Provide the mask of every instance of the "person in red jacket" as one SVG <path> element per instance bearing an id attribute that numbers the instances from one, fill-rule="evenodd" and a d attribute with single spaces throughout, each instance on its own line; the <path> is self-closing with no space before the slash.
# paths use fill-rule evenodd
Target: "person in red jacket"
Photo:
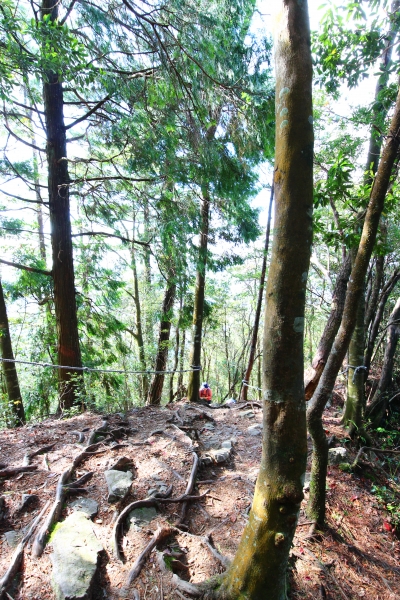
<path id="1" fill-rule="evenodd" d="M 212 395 L 212 391 L 210 387 L 207 382 L 204 382 L 201 387 L 199 391 L 199 398 L 210 404 L 211 403 Z"/>

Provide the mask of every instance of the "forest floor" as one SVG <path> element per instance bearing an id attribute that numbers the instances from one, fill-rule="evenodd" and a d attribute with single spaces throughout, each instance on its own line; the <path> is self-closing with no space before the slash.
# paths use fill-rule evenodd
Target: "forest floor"
<path id="1" fill-rule="evenodd" d="M 204 536 L 210 533 L 214 547 L 228 558 L 233 557 L 248 516 L 261 456 L 261 435 L 254 432 L 254 426 L 262 422 L 261 409 L 195 409 L 178 402 L 169 408 L 144 407 L 132 410 L 126 415 L 109 415 L 109 428 L 118 429 L 122 424 L 130 428 L 129 435 L 119 434 L 115 448 L 104 441 L 98 447 L 98 453 L 86 458 L 75 471 L 76 479 L 90 470 L 94 473 L 86 487 L 87 496 L 97 501 L 99 509 L 92 523 L 96 535 L 104 549 L 100 556 L 101 565 L 93 593 L 93 600 L 131 598 L 143 600 L 175 600 L 189 596 L 174 588 L 171 572 L 160 557 L 169 555 L 169 564 L 181 578 L 194 582 L 202 581 L 225 569 L 204 542 Z M 308 495 L 306 491 L 290 560 L 290 589 L 288 594 L 291 599 L 344 599 L 394 600 L 400 598 L 400 543 L 389 514 L 378 497 L 376 490 L 393 493 L 394 503 L 399 502 L 398 487 L 380 459 L 375 466 L 364 460 L 361 472 L 349 473 L 336 466 L 329 466 L 327 500 L 327 529 L 319 540 L 308 539 L 309 523 L 304 511 Z M 75 430 L 87 434 L 102 425 L 102 415 L 86 413 L 69 419 L 49 418 L 37 424 L 17 429 L 0 431 L 1 462 L 9 466 L 21 466 L 25 454 L 55 443 L 45 454 L 32 457 L 31 462 L 37 469 L 0 480 L 0 495 L 6 500 L 0 525 L 0 577 L 6 572 L 14 551 L 4 536 L 5 532 L 22 530 L 49 500 L 53 503 L 58 477 L 87 444 L 77 444 Z M 140 573 L 128 590 L 125 582 L 133 562 L 147 544 L 158 526 L 176 522 L 181 514 L 181 504 L 167 503 L 158 506 L 156 516 L 142 527 L 131 527 L 120 540 L 124 563 L 114 557 L 112 529 L 119 512 L 131 502 L 148 497 L 150 490 L 172 485 L 174 498 L 184 494 L 192 470 L 194 449 L 204 456 L 210 447 L 216 447 L 225 440 L 234 442 L 230 457 L 225 463 L 201 466 L 197 472 L 193 495 L 207 493 L 200 501 L 189 502 L 186 522 L 188 532 L 176 530 L 148 556 Z M 42 556 L 35 560 L 27 547 L 22 567 L 7 594 L 14 600 L 46 600 L 54 597 L 51 585 L 51 539 Z M 118 504 L 109 504 L 104 471 L 120 457 L 128 457 L 134 462 L 134 479 L 130 494 Z M 336 436 L 336 446 L 347 446 L 352 460 L 356 453 L 339 424 L 337 409 L 332 407 L 325 414 L 326 434 Z M 37 503 L 20 511 L 22 494 L 38 495 Z M 63 508 L 62 519 L 71 513 L 74 496 L 68 496 Z M 171 419 L 176 425 L 190 427 L 183 430 L 171 424 Z"/>

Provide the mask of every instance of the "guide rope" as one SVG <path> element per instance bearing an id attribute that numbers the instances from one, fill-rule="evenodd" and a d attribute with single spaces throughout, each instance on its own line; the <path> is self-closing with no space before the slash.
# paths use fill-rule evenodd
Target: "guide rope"
<path id="1" fill-rule="evenodd" d="M 153 371 L 149 370 L 143 371 L 134 370 L 104 369 L 95 368 L 83 366 L 83 367 L 61 365 L 57 365 L 52 363 L 36 362 L 23 360 L 0 358 L 0 361 L 6 363 L 12 363 L 36 366 L 58 369 L 62 369 L 75 371 L 88 372 L 128 374 L 144 374 L 142 375 L 160 374 L 183 373 L 197 371 L 201 371 L 201 366 L 192 367 L 192 368 L 184 370 L 175 370 Z"/>

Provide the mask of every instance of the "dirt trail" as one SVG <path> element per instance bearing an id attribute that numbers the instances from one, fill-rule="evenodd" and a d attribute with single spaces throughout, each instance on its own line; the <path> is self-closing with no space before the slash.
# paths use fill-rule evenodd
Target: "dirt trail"
<path id="1" fill-rule="evenodd" d="M 172 586 L 172 569 L 182 578 L 192 582 L 200 582 L 225 569 L 204 542 L 204 536 L 210 533 L 215 549 L 228 558 L 234 555 L 249 511 L 261 454 L 261 409 L 238 409 L 204 410 L 206 414 L 176 403 L 171 409 L 147 407 L 132 410 L 128 415 L 109 415 L 108 430 L 114 430 L 113 447 L 107 437 L 97 447 L 98 453 L 88 456 L 76 469 L 72 479 L 78 479 L 89 471 L 95 474 L 83 486 L 88 493 L 68 495 L 62 509 L 62 519 L 72 512 L 71 502 L 84 496 L 95 500 L 99 506 L 98 514 L 93 518 L 93 529 L 104 549 L 93 593 L 93 600 L 135 597 L 133 589 L 141 600 L 173 600 L 187 596 Z M 371 478 L 381 477 L 380 484 L 391 485 L 380 472 L 368 478 L 368 469 L 357 475 L 344 472 L 337 467 L 330 467 L 328 478 L 327 510 L 329 529 L 319 542 L 307 540 L 308 521 L 302 509 L 291 558 L 291 584 L 289 598 L 394 600 L 400 597 L 400 547 L 398 538 L 388 525 L 389 520 L 371 491 Z M 87 413 L 67 420 L 48 419 L 39 424 L 15 430 L 0 431 L 1 462 L 9 466 L 21 466 L 25 455 L 52 444 L 56 444 L 43 454 L 31 457 L 29 463 L 38 468 L 0 481 L 0 494 L 5 500 L 5 508 L 0 508 L 0 578 L 6 571 L 14 551 L 4 536 L 7 531 L 21 532 L 49 501 L 53 503 L 59 477 L 86 446 L 90 432 L 102 426 L 102 415 Z M 122 509 L 133 501 L 144 499 L 156 491 L 163 493 L 168 486 L 173 486 L 172 497 L 184 495 L 193 465 L 193 451 L 197 452 L 204 464 L 198 470 L 193 495 L 200 495 L 209 490 L 201 500 L 188 503 L 186 522 L 187 530 L 175 531 L 150 554 L 128 593 L 125 587 L 128 575 L 135 560 L 149 542 L 157 527 L 177 523 L 181 515 L 181 504 L 160 503 L 150 522 L 122 530 L 119 541 L 124 563 L 117 559 L 113 551 L 113 529 L 115 521 Z M 22 567 L 8 592 L 12 600 L 45 599 L 55 598 L 50 584 L 51 566 L 51 540 L 40 558 L 34 558 L 28 546 Z M 104 472 L 122 456 L 133 460 L 134 479 L 130 494 L 121 502 L 110 505 Z M 233 444 L 226 462 L 216 463 L 209 450 L 228 440 Z M 331 410 L 326 416 L 326 428 L 339 439 L 345 437 Z M 35 495 L 39 498 L 20 510 L 22 494 Z M 79 444 L 77 431 L 84 434 L 86 440 Z"/>

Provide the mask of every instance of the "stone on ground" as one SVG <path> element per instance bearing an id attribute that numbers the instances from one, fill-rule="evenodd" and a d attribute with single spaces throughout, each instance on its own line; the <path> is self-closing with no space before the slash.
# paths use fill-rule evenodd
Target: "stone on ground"
<path id="1" fill-rule="evenodd" d="M 133 509 L 129 514 L 128 518 L 130 522 L 130 531 L 137 531 L 141 528 L 146 525 L 158 515 L 156 508 L 152 507 L 142 507 L 144 508 Z"/>
<path id="2" fill-rule="evenodd" d="M 330 465 L 337 465 L 348 460 L 348 453 L 347 449 L 342 447 L 337 447 L 339 448 L 333 448 L 329 449 L 329 457 L 328 461 Z"/>
<path id="3" fill-rule="evenodd" d="M 98 512 L 98 504 L 95 500 L 88 498 L 81 498 L 73 501 L 69 506 L 75 510 L 73 511 L 80 511 L 86 514 L 90 518 L 94 517 Z"/>
<path id="4" fill-rule="evenodd" d="M 262 435 L 262 431 L 263 427 L 262 424 L 257 424 L 247 428 L 247 431 L 249 435 L 253 436 L 257 436 Z"/>
<path id="5" fill-rule="evenodd" d="M 126 472 L 114 470 L 105 470 L 105 476 L 108 488 L 109 493 L 108 498 L 108 502 L 113 503 L 123 499 L 126 497 L 130 490 L 133 478 L 132 472 Z"/>
<path id="6" fill-rule="evenodd" d="M 53 552 L 50 557 L 53 564 L 52 585 L 56 600 L 92 600 L 92 586 L 97 569 L 98 555 L 104 549 L 95 536 L 90 520 L 85 513 L 77 511 L 71 514 L 56 530 L 52 538 Z"/>

